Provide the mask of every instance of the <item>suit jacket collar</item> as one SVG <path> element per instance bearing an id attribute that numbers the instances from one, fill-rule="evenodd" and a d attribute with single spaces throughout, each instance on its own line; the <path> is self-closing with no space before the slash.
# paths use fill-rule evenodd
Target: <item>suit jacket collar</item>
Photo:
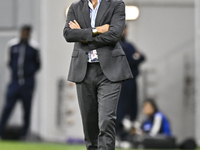
<path id="1" fill-rule="evenodd" d="M 100 22 L 103 16 L 110 4 L 110 0 L 101 0 L 100 6 L 99 7 L 98 12 L 96 17 L 95 26 L 99 26 L 100 24 Z M 91 25 L 90 12 L 88 4 L 88 0 L 82 0 L 83 2 L 83 6 L 82 11 L 83 17 L 88 28 L 89 26 L 91 29 Z"/>
<path id="2" fill-rule="evenodd" d="M 86 26 L 91 28 L 91 21 L 90 16 L 90 12 L 88 4 L 88 1 L 86 0 L 82 0 L 83 2 L 82 14 L 86 24 Z"/>
<path id="3" fill-rule="evenodd" d="M 110 0 L 102 0 L 98 10 L 97 16 L 96 17 L 95 26 L 99 26 L 100 24 L 100 22 L 102 18 L 107 10 L 107 8 L 108 8 L 110 4 Z"/>

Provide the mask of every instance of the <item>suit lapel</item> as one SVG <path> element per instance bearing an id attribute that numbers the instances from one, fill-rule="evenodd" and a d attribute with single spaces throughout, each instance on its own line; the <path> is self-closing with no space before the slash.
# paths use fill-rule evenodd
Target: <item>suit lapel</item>
<path id="1" fill-rule="evenodd" d="M 102 18 L 110 4 L 110 0 L 102 0 L 99 7 L 95 22 L 95 26 L 99 26 L 100 24 L 100 22 Z"/>
<path id="2" fill-rule="evenodd" d="M 88 1 L 86 0 L 82 0 L 83 3 L 82 14 L 86 24 L 86 26 L 91 28 L 91 21 L 90 16 L 90 12 L 88 4 Z"/>

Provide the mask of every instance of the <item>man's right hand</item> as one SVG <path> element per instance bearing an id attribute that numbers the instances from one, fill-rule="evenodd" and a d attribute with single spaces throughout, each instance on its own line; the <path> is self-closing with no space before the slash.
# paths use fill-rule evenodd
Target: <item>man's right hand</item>
<path id="1" fill-rule="evenodd" d="M 110 25 L 108 24 L 106 24 L 102 26 L 96 27 L 98 31 L 99 34 L 105 33 L 105 32 L 109 31 L 109 29 Z"/>

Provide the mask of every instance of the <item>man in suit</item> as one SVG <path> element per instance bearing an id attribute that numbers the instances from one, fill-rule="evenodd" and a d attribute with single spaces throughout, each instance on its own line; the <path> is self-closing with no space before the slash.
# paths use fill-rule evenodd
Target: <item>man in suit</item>
<path id="1" fill-rule="evenodd" d="M 35 79 L 35 74 L 39 69 L 40 67 L 39 50 L 37 42 L 31 39 L 30 40 L 31 32 L 31 26 L 27 25 L 24 25 L 21 29 L 21 33 L 20 38 L 15 38 L 9 41 L 7 45 L 7 52 L 8 56 L 6 62 L 7 63 L 11 73 L 11 81 L 8 87 L 6 95 L 6 101 L 3 110 L 0 122 L 0 138 L 3 134 L 4 128 L 11 113 L 17 101 L 20 99 L 23 105 L 24 113 L 24 124 L 21 130 L 21 131 L 20 135 L 21 139 L 25 139 L 25 137 L 29 128 L 30 122 L 31 111 L 32 97 L 34 89 Z"/>
<path id="2" fill-rule="evenodd" d="M 116 111 L 121 88 L 121 81 L 132 78 L 132 74 L 124 52 L 119 42 L 122 35 L 125 24 L 125 6 L 123 1 L 119 0 L 80 0 L 80 1 L 73 3 L 70 7 L 68 12 L 66 24 L 64 30 L 64 36 L 67 42 L 75 42 L 74 49 L 72 55 L 69 73 L 68 80 L 76 83 L 78 98 L 82 119 L 86 145 L 88 150 L 115 150 L 115 131 Z"/>

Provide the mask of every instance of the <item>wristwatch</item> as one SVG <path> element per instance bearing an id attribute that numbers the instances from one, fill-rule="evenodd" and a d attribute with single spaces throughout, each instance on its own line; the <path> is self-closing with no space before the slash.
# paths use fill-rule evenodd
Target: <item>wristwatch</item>
<path id="1" fill-rule="evenodd" d="M 94 36 L 98 34 L 98 32 L 97 28 L 92 28 L 93 37 Z"/>

